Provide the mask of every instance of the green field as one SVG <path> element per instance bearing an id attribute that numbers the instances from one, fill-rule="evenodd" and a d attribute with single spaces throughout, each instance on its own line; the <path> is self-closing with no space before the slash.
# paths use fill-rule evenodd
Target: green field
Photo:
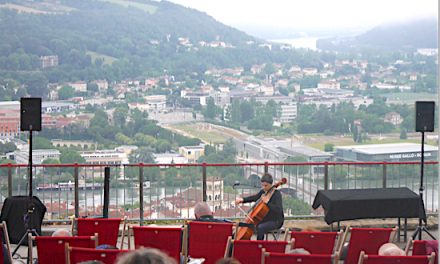
<path id="1" fill-rule="evenodd" d="M 156 6 L 151 5 L 143 3 L 136 2 L 127 0 L 128 1 L 122 0 L 98 0 L 100 1 L 107 2 L 120 5 L 126 7 L 134 7 L 146 12 L 153 14 L 156 12 L 157 8 Z"/>
<path id="2" fill-rule="evenodd" d="M 114 61 L 118 60 L 116 58 L 102 54 L 90 51 L 87 51 L 86 54 L 91 56 L 92 62 L 93 64 L 98 59 L 103 59 L 103 64 L 106 65 L 111 65 Z"/>
<path id="3" fill-rule="evenodd" d="M 206 143 L 218 144 L 222 144 L 228 141 L 228 136 L 214 129 L 210 130 L 211 129 L 207 129 L 207 126 L 200 125 L 199 123 L 191 123 L 189 124 L 184 124 L 172 125 L 171 127 L 184 132 L 192 136 L 201 140 Z"/>

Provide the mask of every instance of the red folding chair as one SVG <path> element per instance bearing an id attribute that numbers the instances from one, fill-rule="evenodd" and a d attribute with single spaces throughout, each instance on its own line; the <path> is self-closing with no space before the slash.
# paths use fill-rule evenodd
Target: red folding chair
<path id="1" fill-rule="evenodd" d="M 292 248 L 303 248 L 312 254 L 331 254 L 340 252 L 339 244 L 339 240 L 342 234 L 342 231 L 338 232 L 330 232 L 308 231 L 291 231 L 290 235 L 292 242 Z"/>
<path id="2" fill-rule="evenodd" d="M 107 244 L 116 247 L 119 231 L 120 224 L 122 220 L 118 218 L 77 218 L 74 220 L 76 223 L 76 236 L 92 236 L 97 233 L 98 235 L 98 244 L 100 245 Z M 122 240 L 120 245 L 120 249 L 122 249 L 124 241 L 126 221 L 126 218 L 124 218 L 124 222 L 122 234 Z"/>
<path id="3" fill-rule="evenodd" d="M 145 247 L 154 248 L 158 249 L 166 253 L 177 261 L 179 264 L 182 251 L 182 244 L 183 228 L 179 227 L 171 227 L 149 226 L 130 226 L 131 233 L 134 238 L 134 247 L 137 249 L 141 247 Z M 129 247 L 131 250 L 130 240 L 129 238 Z"/>
<path id="4" fill-rule="evenodd" d="M 270 252 L 285 253 L 286 248 L 289 243 L 285 241 L 270 241 L 262 240 L 258 241 L 254 240 L 233 240 L 229 237 L 227 249 L 228 253 L 230 248 L 232 251 L 231 257 L 237 259 L 242 264 L 253 264 L 261 262 L 261 253 L 264 248 L 266 252 Z M 227 257 L 227 255 L 224 256 Z"/>
<path id="5" fill-rule="evenodd" d="M 185 259 L 192 258 L 205 258 L 205 264 L 214 264 L 218 259 L 223 258 L 227 243 L 228 237 L 232 235 L 234 224 L 232 223 L 206 222 L 202 222 L 192 221 L 187 225 L 188 231 L 185 232 L 186 236 L 190 236 L 184 241 L 188 241 L 184 251 L 185 253 Z"/>
<path id="6" fill-rule="evenodd" d="M 412 254 L 413 256 L 418 255 L 416 256 L 431 255 L 434 251 L 434 253 L 438 254 L 438 240 L 429 240 L 431 241 L 423 240 L 414 240 L 410 239 L 407 244 L 405 251 L 406 255 L 409 255 L 409 252 L 412 248 Z M 434 264 L 438 264 L 438 258 L 435 258 L 434 263 Z"/>
<path id="7" fill-rule="evenodd" d="M 128 252 L 128 250 L 106 249 L 94 249 L 88 248 L 70 247 L 68 243 L 66 243 L 66 264 L 74 264 L 79 263 L 84 261 L 88 261 L 95 260 L 100 261 L 106 264 L 113 264 L 120 255 Z"/>
<path id="8" fill-rule="evenodd" d="M 28 240 L 28 245 L 32 245 L 32 240 L 36 241 L 38 260 L 38 264 L 62 264 L 66 263 L 65 248 L 65 244 L 67 243 L 71 246 L 75 247 L 92 248 L 96 248 L 98 241 L 98 236 L 85 236 L 63 237 L 52 237 L 40 236 L 34 237 L 29 234 Z M 32 249 L 29 252 L 29 259 L 33 259 Z"/>
<path id="9" fill-rule="evenodd" d="M 435 253 L 433 253 L 429 256 L 387 256 L 371 255 L 367 255 L 362 251 L 360 254 L 358 263 L 361 264 L 433 264 L 434 262 L 435 257 Z"/>
<path id="10" fill-rule="evenodd" d="M 346 231 L 345 236 L 350 232 L 350 238 L 346 258 L 344 263 L 349 264 L 354 264 L 358 263 L 359 257 L 360 252 L 363 251 L 367 254 L 377 254 L 380 247 L 382 245 L 385 243 L 392 242 L 396 236 L 397 227 L 393 228 L 353 228 L 347 227 L 348 231 Z"/>
<path id="11" fill-rule="evenodd" d="M 261 263 L 264 264 L 322 264 L 328 264 L 337 263 L 337 255 L 315 254 L 306 255 L 304 254 L 292 254 L 278 253 L 266 252 L 263 250 L 262 254 Z"/>
<path id="12" fill-rule="evenodd" d="M 9 260 L 10 263 L 12 263 L 12 256 L 10 242 L 8 233 L 6 223 L 4 220 L 0 225 L 0 264 L 3 264 L 4 262 L 4 256 L 6 255 Z M 4 245 L 6 248 L 7 252 L 4 252 L 5 248 L 1 245 Z"/>

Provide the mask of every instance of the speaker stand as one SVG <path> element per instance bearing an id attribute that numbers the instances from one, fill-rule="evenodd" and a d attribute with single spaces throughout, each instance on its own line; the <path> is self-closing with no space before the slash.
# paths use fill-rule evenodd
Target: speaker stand
<path id="1" fill-rule="evenodd" d="M 420 175 L 420 183 L 419 194 L 424 218 L 425 216 L 425 224 L 424 226 L 422 220 L 422 216 L 419 215 L 419 221 L 418 226 L 412 237 L 413 241 L 418 235 L 418 240 L 422 240 L 422 232 L 423 232 L 427 233 L 433 240 L 437 239 L 427 230 L 426 225 L 426 216 L 424 203 L 423 199 L 424 185 L 424 141 L 425 137 L 424 135 L 424 131 L 421 131 L 421 154 Z"/>
<path id="2" fill-rule="evenodd" d="M 28 164 L 29 185 L 28 206 L 28 210 L 24 217 L 24 222 L 26 227 L 26 231 L 23 235 L 12 254 L 13 257 L 18 250 L 24 243 L 30 234 L 34 236 L 40 236 L 36 230 L 33 225 L 33 219 L 32 215 L 34 211 L 35 207 L 32 200 L 33 196 L 33 174 L 32 139 L 32 125 L 30 125 L 29 134 L 29 166 Z M 28 244 L 28 252 L 27 263 L 30 264 L 33 262 L 29 257 L 30 256 L 29 252 L 33 247 L 32 241 L 31 244 Z"/>

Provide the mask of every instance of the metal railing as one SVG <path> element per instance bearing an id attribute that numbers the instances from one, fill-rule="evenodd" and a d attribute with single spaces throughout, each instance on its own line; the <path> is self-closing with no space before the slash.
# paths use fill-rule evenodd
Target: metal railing
<path id="1" fill-rule="evenodd" d="M 259 181 L 256 175 L 268 172 L 272 174 L 275 180 L 287 178 L 287 185 L 280 187 L 290 200 L 284 203 L 286 217 L 301 214 L 322 214 L 322 212 L 311 212 L 310 205 L 319 189 L 342 189 L 407 187 L 418 193 L 420 185 L 420 162 L 340 162 L 274 163 L 265 162 L 263 163 L 216 164 L 142 164 L 114 165 L 67 164 L 33 165 L 33 192 L 47 207 L 46 220 L 66 220 L 69 216 L 102 215 L 103 201 L 104 167 L 110 167 L 110 193 L 109 216 L 114 217 L 126 216 L 136 220 L 174 219 L 193 218 L 192 209 L 197 202 L 206 200 L 214 209 L 217 217 L 243 217 L 242 211 L 234 206 L 234 202 L 237 197 L 255 193 L 259 188 Z M 28 195 L 28 165 L 2 164 L 0 168 L 0 192 L 2 202 L 7 196 Z M 438 162 L 425 162 L 424 171 L 424 199 L 427 212 L 434 212 L 438 210 Z M 235 184 L 240 180 L 240 185 Z"/>

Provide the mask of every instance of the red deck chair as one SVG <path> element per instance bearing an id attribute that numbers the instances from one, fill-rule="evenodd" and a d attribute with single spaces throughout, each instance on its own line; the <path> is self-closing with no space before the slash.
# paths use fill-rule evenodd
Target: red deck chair
<path id="1" fill-rule="evenodd" d="M 28 245 L 32 245 L 32 240 L 35 240 L 37 249 L 38 261 L 39 264 L 62 264 L 66 263 L 65 249 L 65 245 L 67 242 L 70 246 L 88 248 L 96 248 L 98 241 L 98 237 L 96 236 L 56 237 L 38 236 L 36 237 L 29 235 Z M 33 259 L 32 250 L 29 250 L 29 259 Z"/>
<path id="2" fill-rule="evenodd" d="M 290 235 L 292 242 L 292 248 L 303 248 L 312 254 L 331 254 L 340 252 L 339 244 L 339 240 L 342 234 L 342 231 L 338 232 L 331 232 L 309 231 L 291 231 Z"/>
<path id="3" fill-rule="evenodd" d="M 264 252 L 264 249 L 262 253 L 261 263 L 264 264 L 328 264 L 337 263 L 337 255 L 312 254 L 308 255 L 300 254 L 290 254 L 278 253 Z"/>
<path id="4" fill-rule="evenodd" d="M 405 248 L 406 255 L 409 255 L 409 252 L 412 248 L 412 255 L 415 256 L 431 255 L 432 252 L 436 253 L 437 256 L 438 252 L 438 240 L 429 240 L 431 241 L 423 240 L 414 240 L 410 239 L 407 244 L 406 249 Z M 434 263 L 434 264 L 438 264 L 438 258 L 435 258 Z"/>
<path id="5" fill-rule="evenodd" d="M 261 254 L 264 247 L 266 252 L 270 252 L 285 253 L 286 248 L 289 243 L 285 241 L 267 241 L 263 240 L 259 241 L 253 240 L 235 240 L 235 241 L 230 238 L 228 241 L 228 252 L 232 246 L 232 253 L 231 257 L 235 258 L 242 264 L 255 264 L 261 262 Z M 227 257 L 227 255 L 224 256 Z"/>
<path id="6" fill-rule="evenodd" d="M 362 250 L 367 254 L 377 254 L 380 247 L 382 245 L 385 243 L 392 242 L 396 236 L 397 227 L 393 228 L 353 228 L 347 227 L 348 231 L 345 232 L 345 237 L 349 231 L 351 233 L 348 247 L 347 256 L 344 262 L 346 264 L 357 264 L 359 259 L 359 255 Z"/>
<path id="7" fill-rule="evenodd" d="M 434 263 L 435 253 L 433 253 L 429 256 L 388 256 L 370 255 L 366 255 L 363 251 L 360 253 L 359 260 L 358 264 L 432 264 Z"/>
<path id="8" fill-rule="evenodd" d="M 186 236 L 190 236 L 184 241 L 188 241 L 185 252 L 185 259 L 192 258 L 205 258 L 205 264 L 213 264 L 219 259 L 223 258 L 227 243 L 228 237 L 232 235 L 234 224 L 232 223 L 206 222 L 202 222 L 192 221 L 187 225 L 188 231 L 185 232 Z"/>
<path id="9" fill-rule="evenodd" d="M 137 249 L 141 247 L 146 247 L 155 248 L 160 250 L 166 253 L 177 261 L 179 264 L 182 250 L 182 244 L 183 228 L 179 227 L 171 227 L 149 226 L 130 226 L 131 233 L 134 238 L 134 247 Z M 131 250 L 130 240 L 129 238 L 129 244 Z"/>
<path id="10" fill-rule="evenodd" d="M 128 252 L 128 250 L 106 249 L 94 249 L 88 248 L 70 247 L 68 243 L 66 243 L 66 264 L 74 264 L 79 263 L 84 261 L 97 260 L 102 262 L 106 264 L 113 264 L 120 255 Z"/>
<path id="11" fill-rule="evenodd" d="M 118 218 L 75 218 L 77 232 L 76 233 L 77 236 L 93 236 L 96 232 L 98 235 L 98 244 L 101 245 L 106 244 L 117 247 L 117 241 L 119 233 L 119 227 L 122 220 Z M 122 236 L 122 240 L 120 245 L 120 249 L 122 249 L 124 240 L 125 232 L 126 220 L 124 217 L 124 222 Z"/>
<path id="12" fill-rule="evenodd" d="M 0 241 L 1 245 L 5 244 L 7 252 L 4 252 L 4 248 L 3 246 L 0 246 L 0 264 L 3 264 L 4 262 L 4 256 L 6 255 L 9 260 L 10 263 L 12 263 L 12 256 L 10 242 L 8 233 L 6 223 L 4 220 L 1 224 L 0 222 Z"/>

